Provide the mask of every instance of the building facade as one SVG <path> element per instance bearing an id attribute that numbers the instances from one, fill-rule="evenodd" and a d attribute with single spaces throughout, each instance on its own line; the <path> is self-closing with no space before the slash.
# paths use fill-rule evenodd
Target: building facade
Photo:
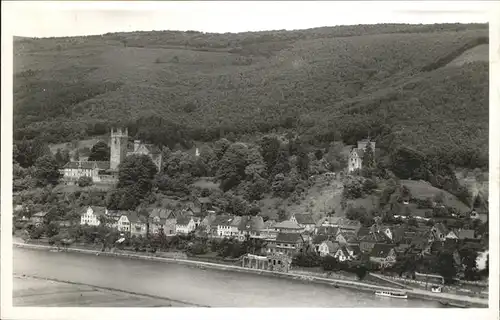
<path id="1" fill-rule="evenodd" d="M 362 140 L 358 141 L 358 143 L 357 148 L 353 148 L 350 153 L 349 155 L 348 164 L 348 172 L 351 172 L 362 169 L 362 161 L 364 154 L 365 151 L 368 145 L 370 145 L 374 155 L 375 153 L 375 142 L 374 142 L 369 139 L 365 139 L 367 140 Z"/>

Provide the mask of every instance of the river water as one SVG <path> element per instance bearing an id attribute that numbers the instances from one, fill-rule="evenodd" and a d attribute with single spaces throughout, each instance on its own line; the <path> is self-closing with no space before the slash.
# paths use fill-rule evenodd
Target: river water
<path id="1" fill-rule="evenodd" d="M 213 307 L 405 307 L 409 308 L 430 307 L 441 307 L 438 302 L 409 299 L 401 300 L 376 296 L 371 293 L 293 280 L 237 272 L 201 269 L 178 264 L 114 257 L 65 252 L 54 252 L 17 248 L 13 248 L 14 273 L 55 279 L 130 291 L 142 294 L 148 294 L 195 304 Z"/>

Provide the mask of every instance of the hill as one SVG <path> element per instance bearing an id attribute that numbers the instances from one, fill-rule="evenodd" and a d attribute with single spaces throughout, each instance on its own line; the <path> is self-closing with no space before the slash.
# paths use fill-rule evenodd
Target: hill
<path id="1" fill-rule="evenodd" d="M 170 146 L 180 143 L 187 145 L 193 140 L 213 141 L 222 135 L 264 132 L 274 129 L 292 129 L 317 142 L 341 137 L 348 145 L 370 133 L 382 147 L 389 148 L 396 142 L 411 145 L 427 153 L 447 154 L 448 160 L 464 166 L 483 166 L 487 163 L 488 131 L 488 63 L 471 55 L 465 63 L 449 63 L 465 52 L 488 43 L 488 27 L 483 25 L 375 25 L 229 34 L 213 34 L 194 32 L 143 32 L 108 34 L 100 36 L 44 39 L 16 38 L 14 44 L 14 139 L 30 139 L 41 136 L 50 143 L 59 143 L 106 134 L 111 126 L 117 124 L 129 125 L 131 134 Z"/>

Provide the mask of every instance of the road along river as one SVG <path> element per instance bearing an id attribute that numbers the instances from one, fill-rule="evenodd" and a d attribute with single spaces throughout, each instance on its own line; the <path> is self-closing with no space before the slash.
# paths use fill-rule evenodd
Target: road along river
<path id="1" fill-rule="evenodd" d="M 13 271 L 15 275 L 24 275 L 88 285 L 163 298 L 192 305 L 215 307 L 377 307 L 430 308 L 442 306 L 436 301 L 428 301 L 412 299 L 404 300 L 376 296 L 372 293 L 282 278 L 245 273 L 198 268 L 180 264 L 143 260 L 138 260 L 119 257 L 101 256 L 69 252 L 54 252 L 13 247 Z M 16 282 L 14 282 L 14 293 L 16 290 Z"/>

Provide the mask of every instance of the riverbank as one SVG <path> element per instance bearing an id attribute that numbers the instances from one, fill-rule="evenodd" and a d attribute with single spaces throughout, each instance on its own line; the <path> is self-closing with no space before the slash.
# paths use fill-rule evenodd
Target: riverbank
<path id="1" fill-rule="evenodd" d="M 109 288 L 53 279 L 34 276 L 30 276 L 14 275 L 13 284 L 13 306 L 20 307 L 118 307 L 207 307 L 157 296 L 141 294 L 124 290 L 118 290 L 113 288 Z"/>
<path id="2" fill-rule="evenodd" d="M 293 273 L 283 273 L 264 270 L 251 269 L 238 266 L 191 260 L 160 257 L 149 255 L 145 255 L 129 253 L 105 252 L 94 250 L 71 248 L 65 248 L 64 251 L 86 254 L 122 257 L 133 259 L 146 260 L 180 264 L 203 269 L 205 268 L 218 270 L 248 273 L 274 277 L 286 278 L 294 280 L 300 280 L 342 288 L 355 289 L 374 293 L 376 290 L 395 290 L 392 287 L 365 283 L 358 281 L 331 279 L 308 275 L 307 276 Z M 488 307 L 488 300 L 464 296 L 459 296 L 443 293 L 434 293 L 416 289 L 408 289 L 408 297 L 426 300 L 439 301 L 446 303 L 464 304 L 470 307 Z M 58 249 L 48 246 L 19 243 L 13 243 L 16 247 L 49 251 Z"/>

